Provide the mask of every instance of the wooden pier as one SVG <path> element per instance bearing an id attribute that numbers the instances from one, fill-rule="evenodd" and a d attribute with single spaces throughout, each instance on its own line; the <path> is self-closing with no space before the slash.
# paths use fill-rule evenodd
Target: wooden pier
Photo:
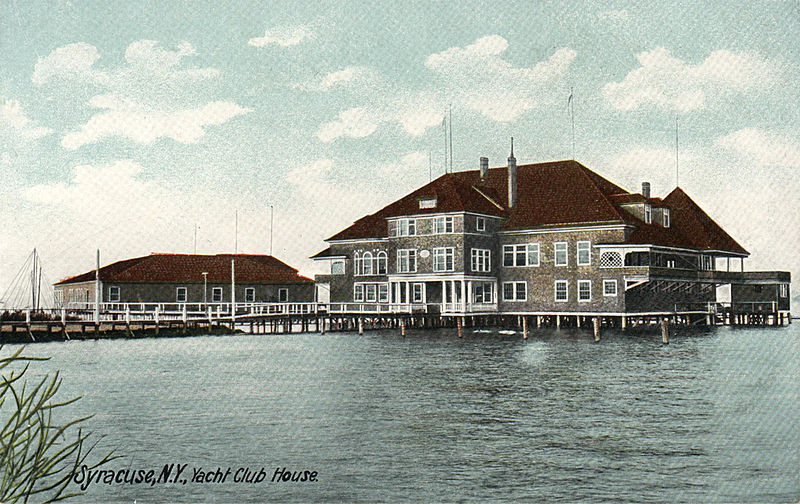
<path id="1" fill-rule="evenodd" d="M 703 306 L 676 306 L 673 312 L 631 313 L 553 313 L 549 312 L 511 313 L 471 312 L 468 306 L 446 305 L 367 303 L 229 303 L 102 303 L 98 306 L 91 303 L 75 303 L 58 309 L 6 311 L 0 322 L 0 341 L 67 340 L 77 338 L 124 337 L 241 332 L 256 334 L 322 333 L 344 331 L 362 333 L 366 330 L 396 330 L 403 334 L 409 329 L 455 328 L 460 334 L 465 327 L 492 327 L 517 329 L 527 338 L 530 328 L 584 328 L 592 331 L 597 342 L 603 328 L 614 328 L 619 330 L 663 328 L 665 323 L 669 326 L 783 326 L 791 323 L 791 313 L 777 310 L 774 303 L 708 303 Z"/>

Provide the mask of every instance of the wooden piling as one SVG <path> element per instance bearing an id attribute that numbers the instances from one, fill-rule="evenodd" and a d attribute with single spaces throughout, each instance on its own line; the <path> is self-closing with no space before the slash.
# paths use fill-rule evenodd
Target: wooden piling
<path id="1" fill-rule="evenodd" d="M 661 321 L 662 344 L 669 344 L 669 319 L 665 317 Z"/>
<path id="2" fill-rule="evenodd" d="M 600 332 L 601 322 L 599 317 L 594 317 L 593 320 L 593 326 L 594 340 L 595 342 L 599 342 L 601 338 L 600 337 Z"/>
<path id="3" fill-rule="evenodd" d="M 457 332 L 458 338 L 462 338 L 463 336 L 463 329 L 462 324 L 463 326 L 462 318 L 460 317 L 456 317 L 457 328 Z"/>
<path id="4" fill-rule="evenodd" d="M 528 317 L 523 315 L 522 319 L 523 339 L 527 340 L 528 338 Z"/>

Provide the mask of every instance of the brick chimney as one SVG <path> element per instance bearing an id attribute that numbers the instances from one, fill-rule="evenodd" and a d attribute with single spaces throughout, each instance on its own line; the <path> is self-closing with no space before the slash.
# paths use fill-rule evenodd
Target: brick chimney
<path id="1" fill-rule="evenodd" d="M 517 172 L 516 159 L 513 152 L 513 136 L 511 139 L 511 153 L 508 159 L 508 206 L 510 209 L 515 207 L 517 200 Z"/>
<path id="2" fill-rule="evenodd" d="M 644 197 L 648 199 L 650 198 L 650 191 L 651 187 L 649 182 L 643 182 L 642 185 L 642 190 L 641 192 Z"/>
<path id="3" fill-rule="evenodd" d="M 480 160 L 480 179 L 483 183 L 484 182 L 488 173 L 488 158 L 486 157 L 481 157 Z"/>

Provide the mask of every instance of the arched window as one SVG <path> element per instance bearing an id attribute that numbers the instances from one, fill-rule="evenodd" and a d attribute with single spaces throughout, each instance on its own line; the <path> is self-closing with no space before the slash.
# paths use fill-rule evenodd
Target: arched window
<path id="1" fill-rule="evenodd" d="M 362 273 L 362 266 L 361 268 L 362 261 L 359 253 L 357 251 L 354 255 L 354 275 L 361 275 Z"/>
<path id="2" fill-rule="evenodd" d="M 377 268 L 376 274 L 383 275 L 387 274 L 387 252 L 382 251 L 377 254 Z"/>
<path id="3" fill-rule="evenodd" d="M 362 259 L 362 275 L 373 275 L 373 257 L 371 252 L 364 252 Z"/>

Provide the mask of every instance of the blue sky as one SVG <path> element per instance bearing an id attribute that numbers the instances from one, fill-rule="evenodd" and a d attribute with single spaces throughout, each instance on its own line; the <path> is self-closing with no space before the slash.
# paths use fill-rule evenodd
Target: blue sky
<path id="1" fill-rule="evenodd" d="M 275 208 L 274 254 L 312 274 L 315 269 L 307 257 L 324 247 L 322 239 L 428 180 L 430 159 L 435 176 L 443 171 L 442 113 L 452 104 L 455 169 L 476 169 L 480 156 L 489 156 L 492 167 L 504 164 L 511 135 L 519 163 L 572 158 L 567 98 L 574 87 L 576 159 L 632 191 L 648 179 L 656 195 L 666 195 L 675 185 L 675 119 L 680 131 L 680 185 L 752 253 L 748 268 L 800 270 L 797 218 L 799 153 L 800 4 L 793 2 L 668 2 L 651 4 L 580 2 L 372 2 L 365 8 L 342 1 L 297 5 L 293 2 L 161 2 L 9 1 L 0 6 L 0 221 L 0 291 L 9 282 L 32 247 L 39 247 L 50 280 L 92 268 L 95 248 L 101 248 L 104 262 L 152 252 L 193 252 L 195 225 L 199 253 L 231 252 L 234 247 L 234 212 L 239 214 L 238 251 L 268 253 L 270 204 Z"/>

